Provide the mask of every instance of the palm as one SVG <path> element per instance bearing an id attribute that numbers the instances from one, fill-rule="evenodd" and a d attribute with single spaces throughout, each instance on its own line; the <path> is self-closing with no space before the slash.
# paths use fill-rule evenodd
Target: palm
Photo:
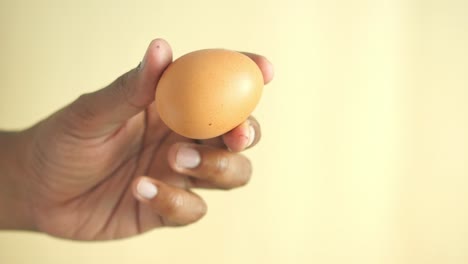
<path id="1" fill-rule="evenodd" d="M 53 166 L 46 167 L 45 177 L 39 179 L 43 190 L 35 204 L 36 209 L 37 224 L 41 230 L 56 236 L 77 239 L 108 239 L 131 236 L 145 231 L 156 226 L 161 226 L 165 224 L 162 218 L 153 211 L 143 207 L 148 206 L 135 200 L 131 193 L 129 186 L 134 178 L 140 175 L 149 175 L 176 186 L 185 187 L 185 176 L 179 175 L 172 171 L 167 164 L 167 151 L 170 145 L 177 141 L 189 141 L 171 132 L 155 115 L 156 111 L 148 110 L 134 117 L 121 129 L 103 144 L 92 144 L 100 139 L 84 139 L 65 140 L 66 134 L 61 142 L 56 142 L 62 147 L 53 151 L 49 150 L 45 153 L 54 153 L 45 157 Z M 71 154 L 63 152 L 70 149 L 80 150 Z M 45 142 L 44 146 L 51 146 L 50 142 Z"/>

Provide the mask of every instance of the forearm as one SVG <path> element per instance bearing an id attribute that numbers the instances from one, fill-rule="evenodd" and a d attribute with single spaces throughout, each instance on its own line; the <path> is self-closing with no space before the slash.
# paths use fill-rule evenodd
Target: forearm
<path id="1" fill-rule="evenodd" d="M 23 132 L 8 132 L 0 131 L 0 229 L 31 230 L 34 228 L 30 205 L 25 182 L 26 178 L 23 172 L 24 165 L 21 159 L 24 158 L 25 145 Z"/>

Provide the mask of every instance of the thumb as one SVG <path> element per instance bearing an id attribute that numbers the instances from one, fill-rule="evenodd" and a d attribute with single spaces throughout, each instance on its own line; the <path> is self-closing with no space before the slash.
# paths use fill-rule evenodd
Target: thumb
<path id="1" fill-rule="evenodd" d="M 131 70 L 118 78 L 108 86 L 98 91 L 80 96 L 70 107 L 74 117 L 72 122 L 78 122 L 73 126 L 90 136 L 98 137 L 113 132 L 129 119 L 144 110 L 154 101 L 156 85 L 165 69 L 172 61 L 172 52 L 170 46 L 165 40 L 159 39 L 155 39 L 150 44 L 142 61 L 138 67 Z"/>

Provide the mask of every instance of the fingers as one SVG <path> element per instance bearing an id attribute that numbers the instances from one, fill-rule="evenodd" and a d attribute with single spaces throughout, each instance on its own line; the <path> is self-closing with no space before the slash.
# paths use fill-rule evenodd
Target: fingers
<path id="1" fill-rule="evenodd" d="M 258 122 L 254 117 L 250 116 L 246 121 L 220 137 L 218 137 L 201 141 L 199 142 L 202 144 L 219 148 L 227 148 L 234 152 L 239 152 L 252 147 L 256 145 L 259 141 L 261 137 L 261 130 L 260 126 Z"/>
<path id="2" fill-rule="evenodd" d="M 255 54 L 246 52 L 241 52 L 245 55 L 249 57 L 257 64 L 261 71 L 263 75 L 264 83 L 267 84 L 273 79 L 274 73 L 274 69 L 272 63 L 269 61 L 264 57 L 260 55 Z"/>
<path id="3" fill-rule="evenodd" d="M 195 222 L 201 218 L 206 214 L 207 207 L 204 201 L 197 195 L 189 191 L 171 186 L 149 177 L 138 177 L 133 183 L 132 188 L 133 194 L 139 201 L 150 205 L 162 219 L 164 224 L 172 226 L 186 225 Z"/>
<path id="4" fill-rule="evenodd" d="M 171 169 L 178 175 L 186 179 L 191 179 L 184 186 L 176 187 L 155 179 L 147 177 L 139 177 L 132 182 L 132 190 L 133 194 L 139 201 L 148 205 L 161 217 L 162 222 L 166 225 L 176 226 L 189 224 L 198 220 L 206 214 L 207 208 L 205 202 L 197 195 L 186 189 L 193 187 L 208 188 L 229 189 L 245 185 L 251 177 L 252 169 L 250 161 L 242 155 L 225 150 L 204 145 L 199 145 L 191 143 L 179 142 L 171 146 L 168 152 L 168 162 Z"/>
<path id="5" fill-rule="evenodd" d="M 252 171 L 252 167 L 250 161 L 242 155 L 230 152 L 226 150 L 212 147 L 204 145 L 200 145 L 188 143 L 176 143 L 169 149 L 168 156 L 169 166 L 175 171 L 180 174 L 192 176 L 191 182 L 187 188 L 194 187 L 228 189 L 239 187 L 245 185 L 250 179 Z"/>
<path id="6" fill-rule="evenodd" d="M 139 66 L 123 75 L 107 87 L 92 93 L 83 95 L 70 106 L 72 114 L 76 117 L 73 121 L 83 125 L 80 129 L 87 129 L 96 134 L 105 134 L 116 129 L 123 123 L 146 108 L 150 103 L 154 101 L 155 92 L 155 88 L 160 77 L 165 69 L 172 62 L 172 52 L 168 43 L 161 39 L 156 39 L 151 42 L 147 50 L 143 60 Z"/>
<path id="7" fill-rule="evenodd" d="M 256 119 L 251 116 L 243 123 L 227 133 L 222 136 L 224 143 L 230 150 L 235 152 L 239 152 L 252 147 L 256 145 L 259 141 L 261 137 L 261 131 L 260 126 Z"/>

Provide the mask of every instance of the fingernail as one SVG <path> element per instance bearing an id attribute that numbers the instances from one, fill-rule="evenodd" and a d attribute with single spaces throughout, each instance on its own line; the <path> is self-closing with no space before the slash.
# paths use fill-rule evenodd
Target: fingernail
<path id="1" fill-rule="evenodd" d="M 246 146 L 246 147 L 250 147 L 248 146 L 252 145 L 253 142 L 255 138 L 255 130 L 252 125 L 249 125 L 249 133 L 248 142 Z"/>
<path id="2" fill-rule="evenodd" d="M 190 169 L 195 168 L 200 164 L 201 160 L 201 158 L 199 152 L 195 149 L 184 146 L 183 146 L 178 149 L 176 156 L 176 163 L 178 167 Z"/>
<path id="3" fill-rule="evenodd" d="M 154 184 L 147 180 L 143 179 L 139 181 L 139 182 L 137 185 L 137 190 L 138 194 L 147 199 L 151 199 L 155 197 L 157 195 L 158 191 L 157 187 Z"/>

